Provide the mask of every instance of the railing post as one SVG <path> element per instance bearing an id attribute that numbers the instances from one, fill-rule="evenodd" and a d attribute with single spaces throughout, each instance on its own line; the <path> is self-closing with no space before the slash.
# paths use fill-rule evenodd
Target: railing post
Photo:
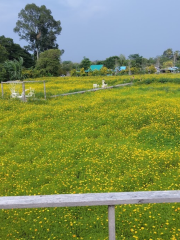
<path id="1" fill-rule="evenodd" d="M 22 101 L 25 102 L 26 101 L 25 90 L 25 84 L 26 83 L 22 82 Z"/>
<path id="2" fill-rule="evenodd" d="M 115 235 L 115 206 L 113 205 L 109 205 L 108 208 L 108 217 L 109 233 L 109 240 L 115 240 L 116 236 Z"/>

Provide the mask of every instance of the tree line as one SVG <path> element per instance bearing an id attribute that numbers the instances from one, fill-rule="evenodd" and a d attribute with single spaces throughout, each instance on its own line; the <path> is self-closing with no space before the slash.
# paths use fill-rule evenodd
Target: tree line
<path id="1" fill-rule="evenodd" d="M 62 32 L 61 22 L 54 19 L 52 15 L 51 10 L 47 9 L 45 5 L 39 7 L 35 4 L 27 4 L 24 9 L 21 10 L 18 15 L 18 20 L 13 32 L 18 33 L 19 37 L 27 42 L 27 46 L 22 48 L 19 44 L 14 43 L 13 39 L 3 36 L 5 35 L 0 36 L 0 81 L 14 80 L 18 79 L 42 77 L 43 76 L 57 76 L 70 74 L 73 76 L 97 75 L 116 74 L 127 74 L 150 73 L 154 73 L 158 68 L 162 68 L 166 69 L 173 66 L 180 67 L 180 51 L 174 51 L 170 48 L 164 51 L 162 55 L 157 57 L 148 59 L 138 54 L 130 54 L 127 59 L 122 53 L 118 56 L 112 56 L 103 60 L 91 61 L 85 56 L 80 63 L 74 63 L 71 61 L 65 61 L 61 62 L 61 57 L 64 52 L 63 48 L 60 51 L 57 41 L 57 36 Z M 102 71 L 87 71 L 92 64 L 99 65 L 103 65 Z M 126 66 L 126 70 L 119 71 L 119 66 Z"/>
<path id="2" fill-rule="evenodd" d="M 167 69 L 175 66 L 179 68 L 180 68 L 180 51 L 175 51 L 175 52 L 170 48 L 166 50 L 165 50 L 161 56 L 158 56 L 154 58 L 150 58 L 148 59 L 143 57 L 138 54 L 132 54 L 127 57 L 129 58 L 126 58 L 122 53 L 118 56 L 112 56 L 104 60 L 90 61 L 90 59 L 86 57 L 85 56 L 81 62 L 82 63 L 74 63 L 70 61 L 66 61 L 62 62 L 62 68 L 65 75 L 67 72 L 71 72 L 71 75 L 78 75 L 81 73 L 85 75 L 82 70 L 83 69 L 85 70 L 84 71 L 89 69 L 90 65 L 98 65 L 100 64 L 104 66 L 104 68 L 108 69 L 107 73 L 116 74 L 120 74 L 118 75 L 124 74 L 155 73 L 159 69 L 169 70 Z M 119 71 L 120 67 L 121 66 L 125 66 L 127 70 L 123 70 Z M 102 75 L 101 72 L 97 72 L 93 74 L 95 75 L 99 75 L 98 74 Z M 89 74 L 92 75 L 91 71 Z M 75 72 L 76 69 L 76 74 Z"/>

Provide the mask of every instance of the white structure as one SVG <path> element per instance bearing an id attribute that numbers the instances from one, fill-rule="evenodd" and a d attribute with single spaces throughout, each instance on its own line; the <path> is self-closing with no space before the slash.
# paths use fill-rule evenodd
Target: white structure
<path id="1" fill-rule="evenodd" d="M 15 89 L 11 89 L 11 97 L 13 98 L 17 98 L 22 99 L 24 96 L 24 92 L 22 92 L 20 96 L 19 92 L 16 92 Z M 27 98 L 31 97 L 35 97 L 35 94 L 34 89 L 30 88 L 31 89 L 26 89 L 25 92 L 25 97 Z M 27 91 L 27 95 L 26 93 Z"/>
<path id="2" fill-rule="evenodd" d="M 105 80 L 102 80 L 102 88 L 108 87 L 106 86 L 109 85 L 105 83 Z"/>
<path id="3" fill-rule="evenodd" d="M 22 100 L 24 102 L 26 102 L 26 98 L 35 97 L 35 90 L 30 87 L 29 89 L 25 89 L 25 84 L 28 83 L 44 83 L 44 97 L 46 100 L 46 90 L 45 81 L 22 81 L 16 80 L 18 81 L 11 81 L 5 82 L 1 82 L 2 98 L 4 98 L 4 95 L 3 84 L 8 84 L 11 94 L 10 96 L 13 98 L 18 98 Z M 20 92 L 19 94 L 20 90 L 22 84 L 22 91 L 21 95 Z"/>
<path id="4" fill-rule="evenodd" d="M 93 84 L 93 88 L 98 88 L 100 86 L 97 84 Z"/>
<path id="5" fill-rule="evenodd" d="M 117 239 L 116 237 L 115 224 L 115 205 L 130 204 L 137 204 L 160 203 L 169 203 L 180 202 L 180 190 L 171 190 L 167 191 L 149 191 L 133 192 L 97 193 L 75 194 L 68 194 L 46 195 L 24 196 L 8 196 L 0 197 L 0 209 L 32 208 L 53 207 L 64 207 L 87 206 L 99 206 L 108 205 L 108 214 L 109 236 L 109 240 L 113 240 Z"/>

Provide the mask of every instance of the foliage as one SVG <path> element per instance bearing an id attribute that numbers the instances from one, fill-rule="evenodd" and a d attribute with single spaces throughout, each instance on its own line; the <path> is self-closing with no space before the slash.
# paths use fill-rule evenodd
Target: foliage
<path id="1" fill-rule="evenodd" d="M 60 21 L 55 21 L 49 9 L 48 10 L 44 4 L 40 7 L 36 6 L 33 2 L 33 4 L 27 4 L 24 9 L 22 9 L 18 15 L 19 20 L 16 23 L 16 27 L 14 28 L 14 32 L 17 32 L 20 37 L 20 39 L 23 39 L 27 41 L 29 45 L 27 47 L 28 50 L 33 51 L 35 57 L 36 52 L 37 54 L 37 59 L 39 55 L 39 52 L 42 52 L 49 49 L 54 49 L 58 48 L 58 44 L 56 42 L 56 36 L 60 34 L 61 30 L 61 25 Z"/>
<path id="2" fill-rule="evenodd" d="M 100 75 L 105 76 L 108 74 L 108 68 L 106 67 L 102 67 L 100 70 Z"/>
<path id="3" fill-rule="evenodd" d="M 146 67 L 146 73 L 150 73 L 153 74 L 156 72 L 156 67 L 155 69 L 154 65 L 150 65 L 152 66 Z"/>
<path id="4" fill-rule="evenodd" d="M 120 54 L 118 61 L 119 65 L 122 66 L 127 66 L 128 64 L 126 58 L 123 54 Z"/>
<path id="5" fill-rule="evenodd" d="M 17 59 L 16 61 L 16 59 L 12 61 L 10 60 L 5 61 L 4 66 L 5 69 L 8 75 L 8 80 L 22 80 L 24 78 L 22 73 L 23 59 L 21 56 L 18 61 Z"/>
<path id="6" fill-rule="evenodd" d="M 91 64 L 91 60 L 90 62 L 89 58 L 84 57 L 80 64 L 80 68 L 84 68 L 84 70 L 88 70 Z"/>
<path id="7" fill-rule="evenodd" d="M 109 192 L 172 190 L 179 190 L 179 145 L 180 123 L 180 104 L 178 100 L 180 96 L 179 84 L 165 83 L 157 84 L 143 85 L 99 91 L 85 94 L 67 96 L 45 101 L 23 103 L 11 100 L 0 100 L 0 113 L 3 117 L 1 121 L 1 167 L 0 176 L 3 181 L 0 190 L 2 196 L 61 194 Z M 2 239 L 59 239 L 82 239 L 86 240 L 95 239 L 108 240 L 107 206 L 91 207 L 22 209 L 2 210 L 0 214 Z M 161 204 L 154 204 L 120 205 L 116 207 L 116 229 L 117 239 L 179 239 L 180 203 L 163 203 Z M 90 84 L 101 81 L 102 77 L 83 77 L 79 79 L 71 78 L 47 78 L 48 90 L 57 91 L 57 88 L 66 92 L 73 90 L 80 84 L 85 88 Z M 143 75 L 144 80 L 150 77 L 157 80 L 161 78 L 174 79 L 174 75 Z M 109 77 L 105 79 L 108 84 L 112 81 L 126 79 L 127 75 L 120 77 Z M 34 83 L 34 88 L 38 90 L 38 83 Z"/>
<path id="8" fill-rule="evenodd" d="M 140 70 L 136 67 L 132 67 L 130 68 L 131 74 L 138 74 Z"/>
<path id="9" fill-rule="evenodd" d="M 76 69 L 72 69 L 70 73 L 71 76 L 76 76 Z"/>
<path id="10" fill-rule="evenodd" d="M 50 73 L 51 75 L 58 76 L 60 72 L 60 61 L 61 51 L 58 49 L 49 49 L 51 50 L 47 50 L 41 53 L 39 58 L 36 63 L 36 69 L 40 70 L 43 69 L 46 73 Z"/>
<path id="11" fill-rule="evenodd" d="M 16 59 L 17 60 L 21 57 L 22 57 L 24 61 L 23 62 L 23 66 L 27 68 L 34 66 L 34 62 L 32 57 L 30 53 L 26 50 L 22 48 L 21 47 L 19 44 L 15 44 L 11 38 L 7 38 L 4 36 L 0 36 L 0 45 L 1 45 L 6 49 L 7 53 L 7 58 L 8 60 L 12 60 Z"/>
<path id="12" fill-rule="evenodd" d="M 73 68 L 73 63 L 70 61 L 63 61 L 62 64 L 62 69 L 66 75 L 67 72 L 70 72 Z"/>
<path id="13" fill-rule="evenodd" d="M 119 57 L 117 56 L 111 56 L 113 57 L 106 58 L 106 60 L 104 62 L 104 66 L 108 68 L 109 69 L 114 69 L 116 64 L 118 63 L 119 59 Z"/>
<path id="14" fill-rule="evenodd" d="M 91 72 L 91 71 L 89 72 L 93 74 L 90 75 L 95 76 L 99 76 L 101 72 L 98 70 L 96 69 Z"/>
<path id="15" fill-rule="evenodd" d="M 140 68 L 142 67 L 142 63 L 143 57 L 138 54 L 132 54 L 127 57 L 130 59 L 130 65 L 131 67 Z"/>
<path id="16" fill-rule="evenodd" d="M 45 69 L 43 69 L 37 70 L 36 68 L 32 68 L 30 69 L 23 69 L 22 72 L 23 76 L 25 79 L 28 78 L 36 78 L 48 76 L 52 76 L 48 71 L 47 73 Z"/>
<path id="17" fill-rule="evenodd" d="M 6 48 L 0 44 L 0 63 L 2 63 L 7 59 L 8 53 L 6 50 Z"/>
<path id="18" fill-rule="evenodd" d="M 163 68 L 173 67 L 173 62 L 174 61 L 170 60 L 163 63 Z"/>
<path id="19" fill-rule="evenodd" d="M 170 48 L 164 51 L 162 56 L 168 59 L 173 59 L 173 50 Z"/>
<path id="20" fill-rule="evenodd" d="M 0 82 L 4 82 L 8 80 L 8 75 L 4 66 L 4 64 L 0 63 Z"/>
<path id="21" fill-rule="evenodd" d="M 83 67 L 82 69 L 81 67 L 80 72 L 80 76 L 85 76 L 86 75 Z"/>

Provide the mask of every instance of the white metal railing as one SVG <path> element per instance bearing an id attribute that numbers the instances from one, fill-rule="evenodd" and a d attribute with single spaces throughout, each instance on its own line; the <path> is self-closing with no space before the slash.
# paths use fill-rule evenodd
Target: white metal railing
<path id="1" fill-rule="evenodd" d="M 115 205 L 127 204 L 162 203 L 167 203 L 180 202 L 180 190 L 173 190 L 171 191 L 152 191 L 130 192 L 104 193 L 98 193 L 76 194 L 70 194 L 48 195 L 24 196 L 14 196 L 0 197 L 0 209 L 25 208 L 31 208 L 54 207 L 65 207 L 86 206 L 93 206 L 108 205 L 108 212 L 109 234 L 109 240 L 115 240 L 116 236 L 115 235 Z"/>
<path id="2" fill-rule="evenodd" d="M 46 100 L 46 88 L 45 81 L 18 81 L 20 82 L 16 81 L 10 81 L 6 82 L 1 82 L 1 86 L 2 96 L 3 99 L 4 95 L 3 84 L 22 84 L 22 98 L 21 98 L 24 103 L 26 101 L 26 97 L 25 92 L 26 91 L 25 88 L 25 83 L 38 83 L 42 82 L 41 83 L 43 82 L 44 86 L 44 97 Z"/>

